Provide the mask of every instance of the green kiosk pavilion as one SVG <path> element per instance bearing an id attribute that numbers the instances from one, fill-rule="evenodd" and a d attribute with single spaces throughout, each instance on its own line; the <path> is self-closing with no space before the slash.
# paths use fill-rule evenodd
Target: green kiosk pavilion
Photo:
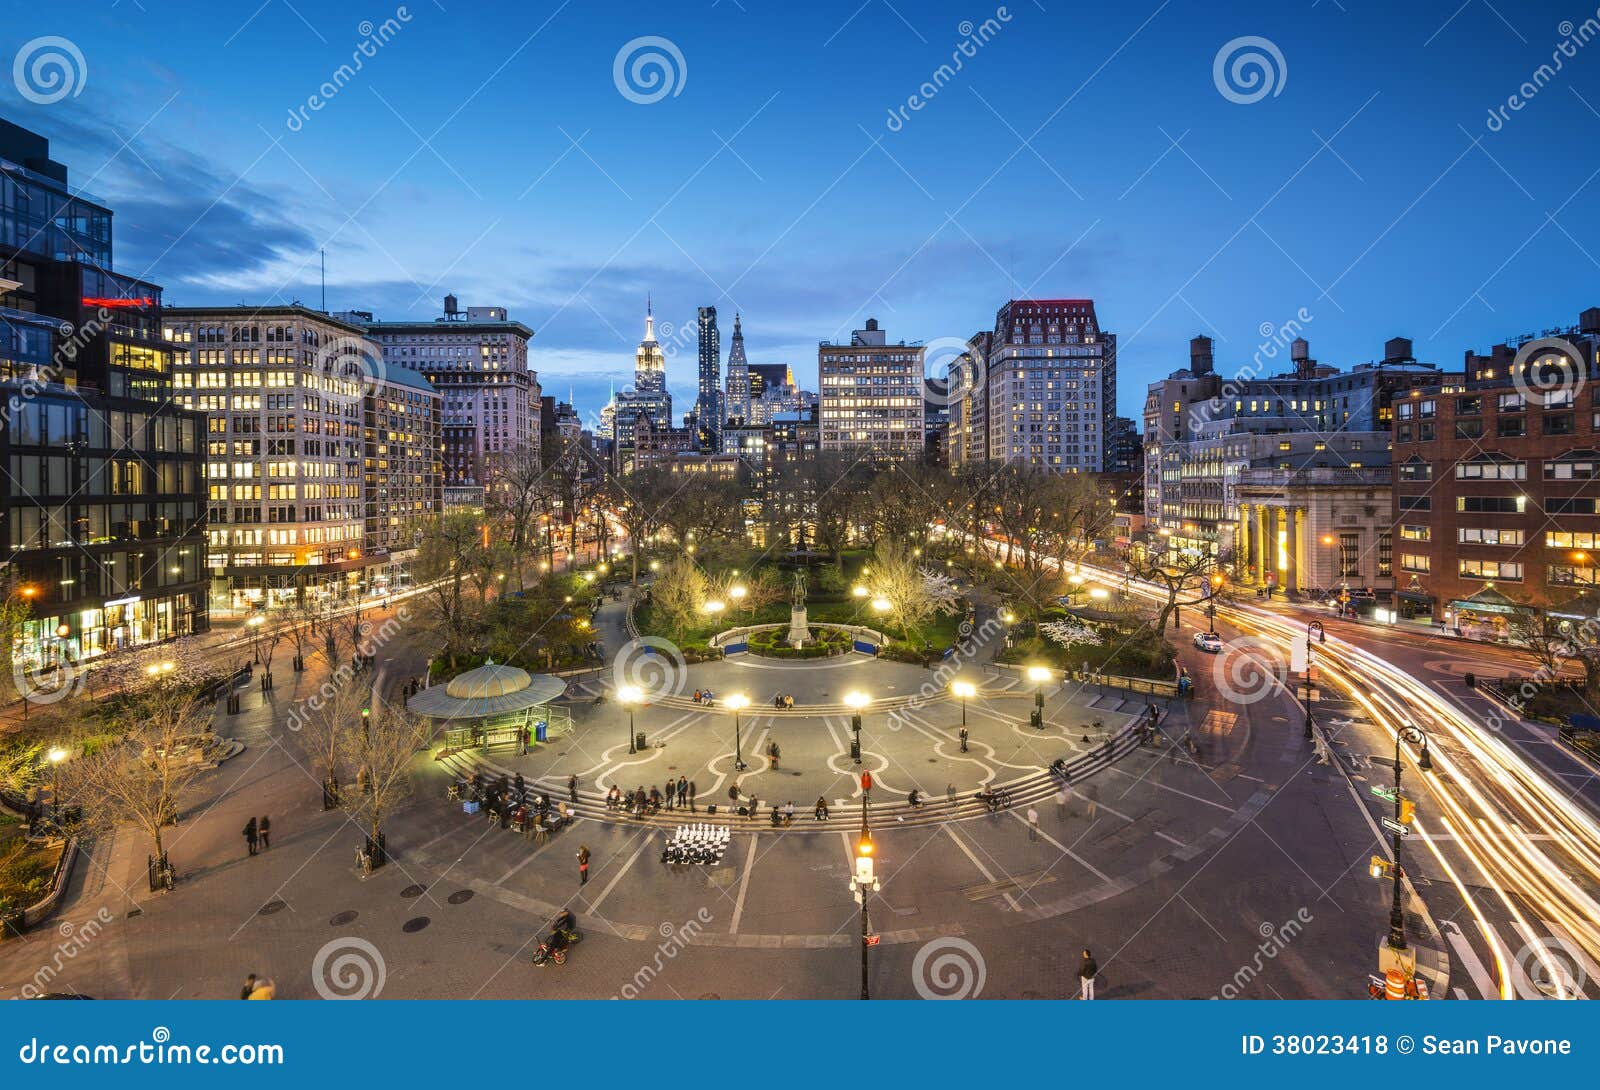
<path id="1" fill-rule="evenodd" d="M 407 701 L 407 709 L 443 725 L 445 748 L 452 750 L 516 743 L 520 732 L 526 727 L 531 743 L 550 741 L 570 733 L 572 724 L 570 711 L 564 707 L 553 707 L 550 703 L 566 691 L 566 681 L 549 675 L 531 675 L 519 668 L 491 663 L 462 673 L 446 683 L 421 690 Z"/>

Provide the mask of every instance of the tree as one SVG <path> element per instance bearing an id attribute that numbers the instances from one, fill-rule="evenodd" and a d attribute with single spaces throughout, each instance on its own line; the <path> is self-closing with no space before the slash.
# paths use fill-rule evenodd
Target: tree
<path id="1" fill-rule="evenodd" d="M 466 593 L 466 581 L 479 559 L 484 532 L 476 519 L 468 513 L 456 512 L 440 516 L 425 528 L 414 567 L 417 579 L 425 588 L 422 598 L 424 624 L 441 645 L 444 654 L 453 667 L 461 657 L 472 653 L 478 610 Z"/>
<path id="2" fill-rule="evenodd" d="M 1076 645 L 1097 645 L 1102 642 L 1100 633 L 1095 627 L 1083 622 L 1069 619 L 1045 623 L 1039 626 L 1039 631 L 1044 635 L 1060 645 L 1068 647 Z"/>
<path id="3" fill-rule="evenodd" d="M 156 861 L 165 861 L 163 829 L 177 820 L 180 797 L 204 768 L 197 751 L 213 741 L 209 733 L 210 710 L 201 705 L 190 687 L 165 678 L 150 684 L 115 708 L 109 737 L 84 739 L 59 767 L 67 828 L 83 833 L 103 832 L 120 823 L 132 824 L 149 838 Z"/>
<path id="4" fill-rule="evenodd" d="M 1165 594 L 1156 629 L 1158 633 L 1165 631 L 1168 621 L 1181 605 L 1193 605 L 1202 600 L 1200 593 L 1214 567 L 1213 558 L 1199 550 L 1180 550 L 1169 545 L 1166 550 L 1129 550 L 1125 556 L 1126 569 L 1132 578 L 1156 584 Z M 1193 594 L 1192 600 L 1180 602 L 1180 595 Z"/>
<path id="5" fill-rule="evenodd" d="M 324 808 L 337 804 L 340 788 L 341 759 L 345 739 L 351 731 L 358 729 L 362 710 L 372 699 L 370 688 L 347 666 L 342 666 L 323 683 L 320 689 L 301 702 L 291 713 L 288 726 L 299 735 L 302 747 L 313 767 L 322 773 Z"/>
<path id="6" fill-rule="evenodd" d="M 842 550 L 854 540 L 867 513 L 867 490 L 872 478 L 872 466 L 852 453 L 819 452 L 810 466 L 809 494 L 816 544 L 827 552 L 835 565 L 840 563 Z"/>
<path id="7" fill-rule="evenodd" d="M 867 588 L 876 609 L 881 602 L 886 607 L 883 611 L 899 625 L 905 639 L 910 640 L 914 631 L 920 636 L 920 625 L 937 613 L 955 613 L 961 596 L 949 577 L 924 569 L 912 549 L 897 541 L 884 540 L 874 549 Z"/>
<path id="8" fill-rule="evenodd" d="M 662 509 L 673 497 L 675 489 L 673 478 L 663 469 L 651 466 L 628 474 L 607 478 L 606 486 L 611 516 L 626 533 L 631 544 L 631 582 L 637 586 L 640 554 L 645 541 L 663 524 Z"/>
<path id="9" fill-rule="evenodd" d="M 651 593 L 653 606 L 669 621 L 675 634 L 680 635 L 699 618 L 702 608 L 708 599 L 710 584 L 702 569 L 689 558 L 680 556 L 667 562 L 658 574 L 652 586 Z"/>
<path id="10" fill-rule="evenodd" d="M 357 728 L 342 734 L 339 752 L 341 765 L 355 774 L 354 786 L 340 792 L 340 804 L 365 833 L 371 846 L 378 847 L 377 861 L 382 862 L 383 822 L 408 795 L 411 787 L 410 772 L 417 753 L 430 743 L 436 731 L 430 721 L 406 711 L 402 705 L 375 698 L 370 704 L 370 714 L 363 718 Z"/>
<path id="11" fill-rule="evenodd" d="M 1508 635 L 1523 644 L 1539 663 L 1539 671 L 1547 680 L 1559 676 L 1565 662 L 1574 656 L 1576 649 L 1571 623 L 1534 608 L 1520 607 L 1508 616 Z"/>
<path id="12" fill-rule="evenodd" d="M 536 441 L 519 443 L 510 450 L 494 457 L 492 482 L 486 500 L 489 513 L 499 518 L 507 528 L 507 544 L 517 589 L 524 589 L 523 558 L 531 551 L 530 544 L 537 534 L 539 517 L 547 511 L 548 483 L 540 445 Z"/>

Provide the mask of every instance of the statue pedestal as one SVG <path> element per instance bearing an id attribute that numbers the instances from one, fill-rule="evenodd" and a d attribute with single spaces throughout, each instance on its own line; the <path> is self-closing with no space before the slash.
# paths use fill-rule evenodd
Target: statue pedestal
<path id="1" fill-rule="evenodd" d="M 793 606 L 791 612 L 791 621 L 787 641 L 791 647 L 800 648 L 809 637 L 806 609 L 803 604 Z"/>

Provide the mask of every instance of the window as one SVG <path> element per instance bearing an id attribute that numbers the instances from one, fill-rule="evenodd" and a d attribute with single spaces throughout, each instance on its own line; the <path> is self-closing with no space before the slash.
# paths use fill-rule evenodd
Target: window
<path id="1" fill-rule="evenodd" d="M 1501 438 L 1517 438 L 1526 436 L 1526 420 L 1521 417 L 1502 417 L 1497 420 L 1496 435 Z"/>
<path id="2" fill-rule="evenodd" d="M 1456 415 L 1480 415 L 1483 410 L 1483 398 L 1478 396 L 1458 397 L 1456 401 Z"/>
<path id="3" fill-rule="evenodd" d="M 1592 450 L 1568 451 L 1557 459 L 1552 459 L 1545 462 L 1543 472 L 1546 480 L 1588 480 L 1600 475 L 1600 453 Z"/>
<path id="4" fill-rule="evenodd" d="M 1418 573 L 1428 573 L 1430 569 L 1430 557 L 1424 554 L 1416 554 L 1402 553 L 1400 557 L 1400 566 L 1403 571 Z"/>
<path id="5" fill-rule="evenodd" d="M 1544 512 L 1548 515 L 1592 515 L 1596 513 L 1596 499 L 1591 497 L 1558 497 L 1546 499 Z"/>
<path id="6" fill-rule="evenodd" d="M 1343 578 L 1360 577 L 1360 533 L 1341 533 L 1339 537 L 1339 560 L 1340 576 Z"/>
<path id="7" fill-rule="evenodd" d="M 1569 435 L 1575 432 L 1575 422 L 1573 413 L 1547 413 L 1544 418 L 1544 435 Z"/>
<path id="8" fill-rule="evenodd" d="M 1454 425 L 1454 436 L 1458 439 L 1472 439 L 1481 438 L 1483 434 L 1483 421 L 1478 419 L 1457 419 Z"/>
<path id="9" fill-rule="evenodd" d="M 1520 496 L 1513 497 L 1491 496 L 1457 496 L 1456 511 L 1466 513 L 1496 513 L 1511 514 L 1522 513 L 1525 508 L 1526 497 Z"/>
<path id="10" fill-rule="evenodd" d="M 1526 406 L 1525 397 L 1520 393 L 1503 393 L 1498 396 L 1497 406 L 1500 413 L 1513 413 L 1525 411 Z"/>
<path id="11" fill-rule="evenodd" d="M 1398 506 L 1401 511 L 1426 511 L 1431 510 L 1431 497 L 1426 495 L 1408 496 L 1398 496 Z"/>
<path id="12" fill-rule="evenodd" d="M 1461 527 L 1458 531 L 1458 543 L 1506 546 L 1522 546 L 1525 542 L 1524 530 L 1519 529 L 1479 528 Z"/>
<path id="13" fill-rule="evenodd" d="M 1593 532 L 1555 531 L 1548 531 L 1545 536 L 1545 543 L 1548 548 L 1560 548 L 1595 549 L 1600 541 L 1600 536 Z"/>
<path id="14" fill-rule="evenodd" d="M 1520 481 L 1526 479 L 1526 464 L 1512 460 L 1503 455 L 1486 452 L 1469 459 L 1458 462 L 1455 468 L 1455 476 L 1457 480 L 1509 480 Z"/>
<path id="15" fill-rule="evenodd" d="M 1400 536 L 1402 540 L 1424 542 L 1431 540 L 1431 528 L 1425 525 L 1407 524 L 1402 524 L 1400 530 Z"/>
<path id="16" fill-rule="evenodd" d="M 1378 557 L 1378 574 L 1380 578 L 1392 576 L 1393 564 L 1393 541 L 1392 534 L 1385 532 L 1379 534 Z"/>
<path id="17" fill-rule="evenodd" d="M 1400 466 L 1400 479 L 1407 481 L 1428 481 L 1432 479 L 1433 473 L 1432 465 L 1421 458 L 1413 456 Z"/>
<path id="18" fill-rule="evenodd" d="M 1591 564 L 1561 565 L 1548 565 L 1548 582 L 1553 585 L 1593 585 L 1597 584 L 1596 567 Z"/>
<path id="19" fill-rule="evenodd" d="M 1459 563 L 1459 573 L 1462 578 L 1469 579 L 1499 580 L 1517 582 L 1522 581 L 1522 563 L 1513 561 L 1462 559 Z"/>

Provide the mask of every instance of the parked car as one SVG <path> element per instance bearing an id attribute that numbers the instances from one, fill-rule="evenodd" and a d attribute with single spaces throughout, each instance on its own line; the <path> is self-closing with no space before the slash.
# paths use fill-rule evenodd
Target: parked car
<path id="1" fill-rule="evenodd" d="M 1219 636 L 1211 632 L 1198 632 L 1194 637 L 1193 643 L 1196 648 L 1209 653 L 1220 653 L 1223 645 Z"/>

